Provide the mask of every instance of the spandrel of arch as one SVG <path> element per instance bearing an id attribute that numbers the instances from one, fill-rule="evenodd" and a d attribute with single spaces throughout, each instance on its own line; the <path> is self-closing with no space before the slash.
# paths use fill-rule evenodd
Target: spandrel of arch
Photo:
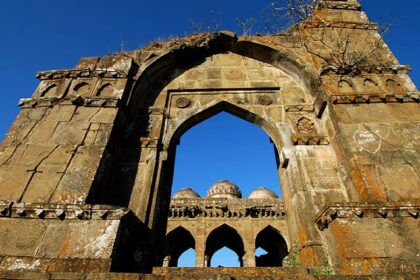
<path id="1" fill-rule="evenodd" d="M 342 80 L 339 81 L 338 86 L 342 91 L 347 92 L 353 92 L 355 90 L 352 83 L 350 81 L 342 79 Z"/>
<path id="2" fill-rule="evenodd" d="M 213 43 L 210 48 L 206 46 L 197 47 L 180 49 L 174 52 L 169 52 L 161 56 L 152 63 L 142 74 L 134 87 L 135 94 L 130 97 L 130 101 L 127 108 L 133 112 L 145 105 L 152 105 L 161 91 L 168 83 L 184 73 L 187 70 L 196 66 L 205 61 L 205 58 L 217 54 L 229 52 L 270 64 L 279 69 L 284 71 L 293 78 L 300 81 L 309 92 L 314 94 L 324 91 L 318 82 L 318 77 L 315 75 L 316 69 L 309 69 L 307 65 L 300 63 L 300 59 L 285 48 L 275 49 L 267 45 L 258 43 L 253 41 L 242 40 L 238 41 L 236 37 L 232 37 L 228 35 L 219 33 L 212 39 Z M 183 59 L 177 59 L 178 64 L 178 68 L 173 68 L 173 62 L 175 57 Z M 150 83 L 150 77 L 153 77 L 153 88 L 148 86 Z M 139 94 L 142 92 L 148 92 L 148 94 Z"/>
<path id="3" fill-rule="evenodd" d="M 385 83 L 387 91 L 391 92 L 398 93 L 402 90 L 401 84 L 396 81 L 393 79 L 387 79 Z"/>
<path id="4" fill-rule="evenodd" d="M 195 242 L 194 238 L 190 232 L 186 229 L 184 227 L 180 226 L 168 233 L 165 240 L 164 259 L 164 266 L 176 267 L 178 264 L 179 257 L 186 251 L 191 248 L 195 250 Z"/>
<path id="5" fill-rule="evenodd" d="M 212 258 L 215 253 L 224 247 L 226 247 L 233 251 L 238 257 L 239 263 L 240 268 L 243 266 L 243 262 L 242 258 L 244 254 L 244 245 L 241 237 L 237 231 L 231 227 L 225 224 L 224 224 L 219 227 L 215 229 L 211 232 L 207 238 L 206 243 L 206 247 L 205 254 L 207 258 L 207 265 L 208 267 L 212 266 Z"/>
<path id="6" fill-rule="evenodd" d="M 58 89 L 57 84 L 53 84 L 49 85 L 41 92 L 40 97 L 57 97 L 58 95 Z"/>
<path id="7" fill-rule="evenodd" d="M 366 78 L 364 81 L 364 86 L 369 87 L 376 87 L 377 85 L 377 84 L 374 80 L 370 78 Z"/>
<path id="8" fill-rule="evenodd" d="M 112 95 L 113 93 L 113 87 L 110 83 L 106 83 L 100 87 L 96 93 L 96 96 L 99 97 L 108 97 Z"/>
<path id="9" fill-rule="evenodd" d="M 74 92 L 78 94 L 87 94 L 90 89 L 90 87 L 88 83 L 84 82 L 79 82 L 81 83 L 76 84 L 73 89 L 74 89 Z"/>
<path id="10" fill-rule="evenodd" d="M 256 238 L 255 243 L 255 248 L 261 248 L 268 253 L 257 256 L 256 254 L 256 267 L 278 267 L 282 266 L 282 262 L 284 258 L 288 255 L 288 250 L 286 242 L 280 233 L 276 229 L 271 226 L 268 226 L 259 232 Z"/>

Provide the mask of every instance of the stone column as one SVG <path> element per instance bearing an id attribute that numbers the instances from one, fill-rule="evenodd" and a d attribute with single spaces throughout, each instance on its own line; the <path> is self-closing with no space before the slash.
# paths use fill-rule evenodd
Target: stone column
<path id="1" fill-rule="evenodd" d="M 163 265 L 161 266 L 165 267 L 169 267 L 169 265 L 171 260 L 171 256 L 169 255 L 170 256 L 165 256 L 163 261 Z"/>
<path id="2" fill-rule="evenodd" d="M 256 266 L 255 257 L 255 245 L 253 240 L 255 240 L 252 238 L 246 238 L 248 239 L 244 239 L 244 248 L 245 252 L 242 258 L 243 263 L 243 267 L 254 267 Z"/>
<path id="3" fill-rule="evenodd" d="M 194 236 L 195 238 L 195 245 L 196 261 L 195 263 L 196 267 L 206 267 L 207 265 L 207 257 L 205 254 L 206 247 L 205 244 L 205 240 L 204 236 Z"/>

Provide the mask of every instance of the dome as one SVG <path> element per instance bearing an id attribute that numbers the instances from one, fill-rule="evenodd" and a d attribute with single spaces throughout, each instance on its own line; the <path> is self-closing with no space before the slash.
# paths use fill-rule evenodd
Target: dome
<path id="1" fill-rule="evenodd" d="M 273 199 L 273 198 L 277 199 L 278 197 L 275 193 L 268 189 L 264 187 L 259 187 L 261 188 L 258 188 L 251 193 L 248 198 L 251 199 Z"/>
<path id="2" fill-rule="evenodd" d="M 190 188 L 183 188 L 183 189 L 175 193 L 172 198 L 176 199 L 189 198 L 200 198 L 200 196 L 194 191 Z"/>
<path id="3" fill-rule="evenodd" d="M 229 198 L 227 199 L 236 198 L 241 198 L 242 196 L 240 189 L 234 184 L 231 182 L 227 180 L 222 180 L 210 186 L 212 187 L 207 191 L 207 197 L 212 198 Z"/>

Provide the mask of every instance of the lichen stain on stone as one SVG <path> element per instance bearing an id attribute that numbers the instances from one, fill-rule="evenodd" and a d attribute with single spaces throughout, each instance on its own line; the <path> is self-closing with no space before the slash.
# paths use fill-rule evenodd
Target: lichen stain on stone
<path id="1" fill-rule="evenodd" d="M 119 221 L 111 221 L 106 227 L 100 235 L 92 239 L 86 247 L 86 250 L 96 257 L 104 257 L 104 254 L 105 255 L 109 256 L 112 250 L 116 233 L 118 227 Z"/>
<path id="2" fill-rule="evenodd" d="M 40 260 L 34 260 L 33 262 L 29 263 L 24 262 L 22 259 L 16 259 L 14 262 L 7 267 L 7 270 L 13 271 L 14 270 L 35 270 L 39 267 L 41 263 Z"/>

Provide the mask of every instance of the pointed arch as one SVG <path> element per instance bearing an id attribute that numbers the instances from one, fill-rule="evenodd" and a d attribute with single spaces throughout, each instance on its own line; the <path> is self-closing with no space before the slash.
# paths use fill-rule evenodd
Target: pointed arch
<path id="1" fill-rule="evenodd" d="M 215 252 L 219 250 L 224 247 L 228 248 L 236 253 L 239 259 L 240 266 L 243 266 L 243 262 L 242 258 L 244 254 L 244 245 L 243 240 L 239 233 L 233 228 L 226 224 L 223 224 L 212 231 L 208 236 L 206 240 L 206 245 L 205 254 L 208 258 L 208 262 L 207 266 L 211 266 L 211 259 Z"/>
<path id="2" fill-rule="evenodd" d="M 145 69 L 141 74 L 136 82 L 130 95 L 127 100 L 128 110 L 135 115 L 136 109 L 147 105 L 151 106 L 160 92 L 168 83 L 188 70 L 204 62 L 206 58 L 216 54 L 227 53 L 229 52 L 269 64 L 283 71 L 304 86 L 307 92 L 315 96 L 324 91 L 320 85 L 316 69 L 300 62 L 300 58 L 287 49 L 280 46 L 272 47 L 262 43 L 249 40 L 240 40 L 239 42 L 237 37 L 226 33 L 216 33 L 214 38 L 210 39 L 208 45 L 199 45 L 172 49 L 152 60 L 149 65 L 145 65 Z"/>
<path id="3" fill-rule="evenodd" d="M 226 101 L 221 101 L 219 102 L 210 104 L 210 105 L 201 109 L 200 111 L 196 112 L 180 123 L 180 125 L 172 132 L 174 133 L 169 133 L 163 141 L 164 146 L 172 148 L 178 144 L 181 136 L 187 131 L 191 128 L 200 123 L 214 116 L 223 111 L 231 114 L 239 118 L 249 122 L 261 128 L 265 132 L 267 133 L 274 145 L 278 152 L 283 146 L 281 136 L 274 131 L 276 131 L 268 121 L 254 113 L 250 111 Z"/>
<path id="4" fill-rule="evenodd" d="M 256 266 L 261 267 L 277 267 L 282 266 L 282 262 L 284 258 L 288 255 L 288 248 L 287 244 L 285 240 L 278 230 L 269 225 L 259 232 L 256 237 L 255 242 L 255 248 L 261 248 L 267 252 L 266 254 L 260 256 L 256 256 Z"/>
<path id="5" fill-rule="evenodd" d="M 174 267 L 178 266 L 178 260 L 181 255 L 186 251 L 191 248 L 195 250 L 195 240 L 193 236 L 190 231 L 181 226 L 179 226 L 167 234 L 165 241 L 165 248 L 164 254 L 167 259 L 167 266 Z"/>

